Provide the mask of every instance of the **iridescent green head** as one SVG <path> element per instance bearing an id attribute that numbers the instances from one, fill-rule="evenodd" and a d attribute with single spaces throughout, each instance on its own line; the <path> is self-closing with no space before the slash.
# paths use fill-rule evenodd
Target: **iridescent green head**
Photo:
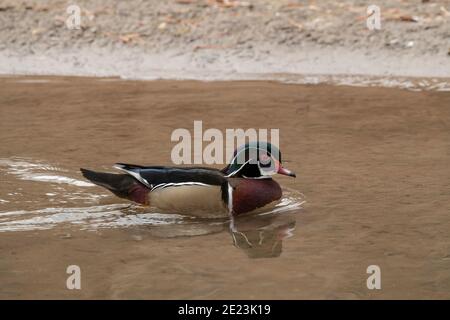
<path id="1" fill-rule="evenodd" d="M 281 154 L 278 148 L 270 143 L 259 141 L 253 141 L 255 142 L 250 142 L 236 149 L 231 160 L 229 165 L 222 170 L 227 176 L 231 177 L 258 178 L 262 178 L 269 177 L 277 173 L 290 176 L 295 177 L 294 173 L 282 167 Z"/>

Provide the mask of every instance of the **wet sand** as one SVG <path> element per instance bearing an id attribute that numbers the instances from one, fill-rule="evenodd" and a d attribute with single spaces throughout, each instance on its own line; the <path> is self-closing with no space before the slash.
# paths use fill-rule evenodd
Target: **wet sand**
<path id="1" fill-rule="evenodd" d="M 450 298 L 450 222 L 448 197 L 450 193 L 450 94 L 445 92 L 416 92 L 394 89 L 279 84 L 275 82 L 122 81 L 117 79 L 47 77 L 2 77 L 0 81 L 0 200 L 0 298 L 84 298 L 193 299 L 206 298 L 339 299 Z M 146 209 L 130 205 L 99 188 L 84 185 L 78 167 L 109 170 L 114 162 L 149 164 L 170 164 L 171 132 L 180 127 L 192 130 L 194 120 L 203 120 L 204 128 L 279 128 L 281 147 L 286 166 L 297 173 L 297 179 L 276 177 L 289 195 L 303 194 L 304 204 L 295 210 L 239 220 L 236 234 L 230 234 L 228 221 L 192 221 L 184 218 L 148 217 Z M 66 267 L 73 264 L 80 265 L 82 274 L 82 290 L 66 290 Z M 366 268 L 371 264 L 380 265 L 382 274 L 382 290 L 368 290 Z M 83 215 L 84 208 L 89 220 L 68 218 Z M 21 214 L 30 221 L 24 224 Z"/>

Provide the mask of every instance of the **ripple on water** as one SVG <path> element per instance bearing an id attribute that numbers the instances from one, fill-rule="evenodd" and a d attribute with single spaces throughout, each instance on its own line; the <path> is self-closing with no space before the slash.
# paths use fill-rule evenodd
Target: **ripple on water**
<path id="1" fill-rule="evenodd" d="M 57 167 L 51 166 L 42 162 L 32 162 L 21 159 L 0 159 L 0 167 L 6 167 L 6 171 L 7 173 L 16 175 L 19 179 L 25 180 L 46 182 L 62 184 L 67 184 L 82 187 L 87 187 L 94 186 L 94 184 L 84 181 L 60 175 L 53 174 L 49 174 L 46 172 L 53 171 L 51 172 L 68 171 Z"/>
<path id="2" fill-rule="evenodd" d="M 10 197 L 16 201 L 7 207 L 12 210 L 0 211 L 0 232 L 39 230 L 51 229 L 59 225 L 67 225 L 76 226 L 81 230 L 96 230 L 104 228 L 126 228 L 136 226 L 159 226 L 187 224 L 205 224 L 205 220 L 176 214 L 159 213 L 155 208 L 146 208 L 138 205 L 125 203 L 111 204 L 101 204 L 103 198 L 116 199 L 113 195 L 92 193 L 90 188 L 93 184 L 68 177 L 77 173 L 41 162 L 28 159 L 19 159 L 0 159 L 0 173 L 10 175 L 17 180 L 7 182 L 15 185 L 18 181 L 32 181 L 28 183 L 40 183 L 38 188 L 33 188 L 34 198 L 28 193 L 25 185 L 20 192 L 10 193 Z M 256 213 L 260 216 L 290 212 L 301 209 L 303 202 L 303 195 L 294 190 L 284 188 L 284 194 L 282 199 L 274 208 Z M 32 205 L 31 209 L 16 210 L 19 205 L 24 209 L 24 199 L 31 199 Z M 206 222 L 210 226 L 221 222 L 213 219 Z M 190 231 L 200 234 L 206 231 L 194 228 Z M 10 200 L 2 199 L 1 203 L 7 204 Z"/>
<path id="3" fill-rule="evenodd" d="M 101 205 L 85 207 L 61 207 L 47 208 L 35 210 L 23 210 L 0 212 L 0 232 L 13 231 L 23 231 L 52 229 L 58 225 L 67 224 L 77 225 L 82 230 L 95 230 L 103 228 L 123 228 L 135 226 L 156 226 L 174 224 L 190 224 L 198 222 L 204 223 L 205 219 L 196 218 L 175 214 L 169 214 L 152 211 L 152 208 L 144 208 L 140 206 L 132 204 L 113 204 L 109 205 Z M 272 210 L 258 213 L 258 217 L 271 214 L 280 214 L 299 210 L 304 202 L 299 199 L 289 195 L 284 197 Z M 208 219 L 211 224 L 217 223 L 217 219 Z"/>
<path id="4" fill-rule="evenodd" d="M 111 227 L 127 227 L 135 225 L 157 225 L 174 223 L 178 223 L 183 217 L 179 215 L 154 213 L 138 213 L 140 209 L 133 205 L 125 204 L 114 204 L 112 205 L 102 205 L 87 207 L 80 207 L 66 208 L 60 207 L 35 210 L 22 210 L 6 212 L 0 212 L 0 232 L 11 231 L 43 230 L 53 228 L 60 224 L 70 224 L 79 225 L 81 229 L 90 229 L 94 230 L 102 227 L 106 228 Z"/>

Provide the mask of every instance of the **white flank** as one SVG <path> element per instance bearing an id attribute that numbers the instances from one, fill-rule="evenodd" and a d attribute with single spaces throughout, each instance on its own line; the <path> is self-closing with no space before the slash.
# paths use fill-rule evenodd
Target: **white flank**
<path id="1" fill-rule="evenodd" d="M 228 207 L 230 215 L 232 215 L 233 209 L 233 190 L 232 186 L 228 183 Z"/>

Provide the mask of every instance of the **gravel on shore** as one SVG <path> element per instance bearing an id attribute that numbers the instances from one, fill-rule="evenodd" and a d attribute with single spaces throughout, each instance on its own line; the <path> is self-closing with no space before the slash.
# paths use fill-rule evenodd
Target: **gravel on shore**
<path id="1" fill-rule="evenodd" d="M 218 79 L 235 78 L 247 74 L 308 74 L 428 77 L 450 77 L 450 0 L 376 1 L 381 11 L 381 30 L 369 30 L 366 25 L 367 9 L 371 1 L 346 0 L 341 1 L 261 0 L 171 0 L 167 1 L 147 0 L 114 1 L 110 0 L 91 0 L 63 1 L 59 0 L 19 1 L 1 0 L 0 5 L 0 74 L 51 74 L 115 76 L 138 78 L 181 78 Z M 65 25 L 69 14 L 65 11 L 70 4 L 77 4 L 81 10 L 81 29 L 72 31 Z"/>

